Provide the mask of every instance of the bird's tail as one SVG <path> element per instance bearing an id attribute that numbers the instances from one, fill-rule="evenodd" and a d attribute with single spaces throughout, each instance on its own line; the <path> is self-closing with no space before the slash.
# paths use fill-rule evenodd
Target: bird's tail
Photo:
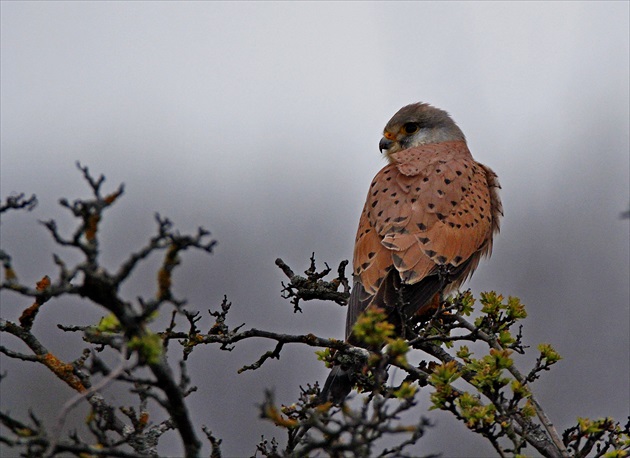
<path id="1" fill-rule="evenodd" d="M 320 394 L 319 401 L 320 405 L 326 402 L 331 402 L 335 404 L 341 404 L 351 391 L 353 384 L 350 375 L 350 371 L 344 369 L 340 366 L 334 366 L 325 382 L 324 386 Z"/>

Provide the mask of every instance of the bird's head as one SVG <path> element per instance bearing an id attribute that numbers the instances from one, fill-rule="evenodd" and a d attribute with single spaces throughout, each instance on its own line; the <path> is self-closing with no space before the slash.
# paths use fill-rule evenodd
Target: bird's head
<path id="1" fill-rule="evenodd" d="M 450 141 L 466 141 L 463 133 L 447 113 L 426 103 L 415 103 L 401 108 L 390 120 L 385 127 L 382 139 L 379 144 L 380 151 L 391 161 L 390 155 L 396 152 L 420 145 Z"/>

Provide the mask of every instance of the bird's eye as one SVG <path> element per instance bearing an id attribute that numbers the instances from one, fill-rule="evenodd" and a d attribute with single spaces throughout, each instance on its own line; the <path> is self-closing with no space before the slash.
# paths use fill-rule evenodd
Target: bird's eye
<path id="1" fill-rule="evenodd" d="M 408 122 L 403 125 L 403 132 L 408 135 L 416 133 L 419 129 L 419 127 L 417 123 L 412 122 Z"/>

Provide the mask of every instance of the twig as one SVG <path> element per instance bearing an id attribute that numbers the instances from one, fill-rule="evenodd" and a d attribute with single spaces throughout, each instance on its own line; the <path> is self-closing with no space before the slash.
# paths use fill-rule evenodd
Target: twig
<path id="1" fill-rule="evenodd" d="M 0 213 L 4 213 L 6 211 L 14 209 L 18 210 L 24 208 L 28 211 L 30 211 L 38 204 L 37 199 L 35 195 L 31 195 L 31 198 L 25 199 L 25 193 L 21 193 L 16 195 L 8 196 L 5 203 L 0 204 Z"/>
<path id="2" fill-rule="evenodd" d="M 566 458 L 570 456 L 564 444 L 555 427 L 537 400 L 531 389 L 529 398 L 533 406 L 540 421 L 562 457 Z M 480 338 L 489 344 L 492 348 L 503 351 L 503 347 L 499 344 L 495 338 L 480 330 L 460 315 L 456 315 L 457 321 L 464 327 L 472 332 L 477 332 Z M 524 386 L 528 384 L 527 378 L 522 375 L 515 365 L 511 365 L 507 370 Z"/>
<path id="3" fill-rule="evenodd" d="M 125 363 L 127 354 L 125 346 L 119 354 L 118 366 L 99 382 L 87 390 L 76 395 L 65 403 L 62 408 L 55 421 L 52 431 L 52 438 L 43 454 L 44 457 L 49 458 L 53 456 L 63 428 L 66 418 L 69 413 L 81 400 L 89 398 L 94 394 L 103 389 L 108 385 L 125 370 Z"/>

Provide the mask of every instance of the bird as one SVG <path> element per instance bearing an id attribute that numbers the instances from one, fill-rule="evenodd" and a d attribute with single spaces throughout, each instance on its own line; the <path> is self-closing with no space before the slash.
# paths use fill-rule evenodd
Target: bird
<path id="1" fill-rule="evenodd" d="M 355 239 L 353 263 L 353 286 L 348 303 L 345 333 L 346 341 L 354 345 L 366 347 L 353 334 L 353 327 L 360 315 L 368 309 L 377 307 L 384 310 L 388 321 L 394 324 L 397 335 L 404 335 L 405 321 L 424 315 L 435 309 L 444 296 L 456 290 L 474 272 L 482 257 L 491 255 L 494 237 L 499 231 L 503 209 L 499 194 L 500 185 L 497 176 L 489 167 L 474 160 L 462 131 L 447 112 L 426 103 L 420 102 L 404 106 L 387 122 L 378 146 L 388 163 L 378 172 L 370 185 Z M 341 404 L 353 387 L 352 369 L 334 365 L 320 394 L 319 401 Z"/>

